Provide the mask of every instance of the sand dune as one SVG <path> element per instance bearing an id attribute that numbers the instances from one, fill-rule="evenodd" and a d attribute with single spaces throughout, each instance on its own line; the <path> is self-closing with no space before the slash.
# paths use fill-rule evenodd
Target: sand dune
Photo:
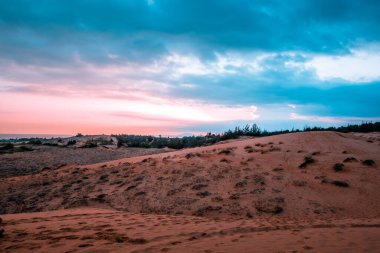
<path id="1" fill-rule="evenodd" d="M 378 252 L 380 245 L 380 219 L 307 219 L 303 218 L 295 219 L 288 219 L 278 216 L 268 218 L 224 220 L 212 220 L 193 216 L 173 215 L 134 214 L 104 209 L 82 208 L 66 210 L 23 214 L 4 215 L 7 222 L 7 235 L 3 238 L 4 242 L 0 246 L 1 252 L 170 252 Z"/>
<path id="2" fill-rule="evenodd" d="M 380 199 L 378 186 L 380 157 L 379 134 L 344 134 L 332 132 L 308 132 L 232 141 L 216 145 L 80 166 L 66 166 L 54 171 L 46 170 L 36 174 L 10 178 L 0 180 L 0 205 L 5 223 L 6 235 L 0 248 L 7 251 L 26 252 L 32 248 L 36 251 L 51 252 L 53 248 L 59 252 L 156 252 L 160 251 L 183 252 L 302 252 L 374 252 L 380 247 L 376 239 L 379 235 Z M 53 236 L 47 237 L 47 231 L 53 232 Z M 25 237 L 16 235 L 25 233 Z M 46 213 L 29 213 L 38 211 Z"/>

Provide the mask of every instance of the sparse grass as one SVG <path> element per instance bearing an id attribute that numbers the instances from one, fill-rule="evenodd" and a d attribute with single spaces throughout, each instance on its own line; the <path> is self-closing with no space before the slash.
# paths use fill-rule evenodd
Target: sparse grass
<path id="1" fill-rule="evenodd" d="M 231 150 L 227 149 L 220 151 L 218 154 L 228 155 L 232 153 Z"/>
<path id="2" fill-rule="evenodd" d="M 373 160 L 369 159 L 362 161 L 362 164 L 368 166 L 374 166 L 375 164 L 375 162 Z"/>
<path id="3" fill-rule="evenodd" d="M 302 169 L 307 167 L 307 165 L 315 163 L 315 161 L 311 156 L 308 156 L 304 157 L 304 162 L 299 165 L 299 168 L 303 168 Z"/>
<path id="4" fill-rule="evenodd" d="M 241 181 L 235 184 L 235 188 L 240 188 L 246 186 L 248 182 L 246 181 L 248 180 L 244 180 L 242 181 Z"/>
<path id="5" fill-rule="evenodd" d="M 76 140 L 69 140 L 66 145 L 69 146 L 75 145 L 76 144 Z"/>
<path id="6" fill-rule="evenodd" d="M 135 193 L 134 197 L 135 196 L 145 196 L 146 194 L 146 192 L 142 191 Z"/>
<path id="7" fill-rule="evenodd" d="M 108 179 L 108 175 L 101 175 L 99 179 L 99 180 L 104 181 L 102 180 L 107 180 Z"/>
<path id="8" fill-rule="evenodd" d="M 222 207 L 220 206 L 208 206 L 200 208 L 198 210 L 193 213 L 196 216 L 203 216 L 205 213 L 214 211 L 218 211 L 222 209 Z"/>
<path id="9" fill-rule="evenodd" d="M 185 158 L 188 159 L 195 157 L 201 157 L 201 154 L 197 153 L 189 153 L 185 155 Z"/>
<path id="10" fill-rule="evenodd" d="M 301 187 L 305 186 L 307 183 L 306 181 L 302 180 L 294 180 L 293 183 L 294 186 Z"/>
<path id="11" fill-rule="evenodd" d="M 354 157 L 347 157 L 343 162 L 347 163 L 348 162 L 357 162 L 358 160 Z"/>
<path id="12" fill-rule="evenodd" d="M 255 184 L 265 185 L 265 178 L 263 176 L 259 175 L 255 174 L 257 175 L 254 175 L 254 180 Z"/>
<path id="13" fill-rule="evenodd" d="M 211 201 L 215 202 L 219 202 L 223 201 L 223 198 L 219 196 L 217 196 L 211 199 L 213 200 Z"/>
<path id="14" fill-rule="evenodd" d="M 343 170 L 344 164 L 340 163 L 336 163 L 333 167 L 334 171 L 338 172 Z"/>
<path id="15" fill-rule="evenodd" d="M 206 187 L 208 187 L 208 185 L 206 184 L 197 184 L 193 186 L 192 189 L 193 190 L 200 190 Z"/>
<path id="16" fill-rule="evenodd" d="M 211 193 L 207 191 L 201 191 L 203 192 L 198 192 L 196 195 L 201 197 L 205 197 L 211 195 Z"/>
<path id="17" fill-rule="evenodd" d="M 237 193 L 233 193 L 235 194 L 230 195 L 229 199 L 233 200 L 237 200 L 240 199 L 240 195 Z"/>
<path id="18" fill-rule="evenodd" d="M 96 141 L 92 139 L 91 140 L 87 140 L 83 147 L 81 148 L 93 148 L 98 147 L 98 145 Z"/>
<path id="19" fill-rule="evenodd" d="M 0 148 L 0 150 L 10 150 L 14 148 L 14 144 L 12 143 L 7 143 L 3 144 Z"/>
<path id="20" fill-rule="evenodd" d="M 349 187 L 349 184 L 346 182 L 342 180 L 333 180 L 331 183 L 336 186 L 341 187 Z"/>

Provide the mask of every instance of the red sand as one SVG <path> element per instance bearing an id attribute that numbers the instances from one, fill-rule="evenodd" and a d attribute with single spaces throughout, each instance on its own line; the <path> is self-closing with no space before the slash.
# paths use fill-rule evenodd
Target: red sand
<path id="1" fill-rule="evenodd" d="M 371 142 L 367 142 L 368 134 L 343 134 L 332 132 L 309 132 L 240 140 L 209 146 L 141 157 L 130 158 L 86 166 L 69 166 L 53 171 L 45 171 L 32 175 L 0 179 L 0 204 L 3 212 L 20 214 L 7 214 L 1 216 L 5 222 L 5 236 L 1 239 L 0 250 L 6 252 L 213 252 L 380 252 L 380 196 L 379 192 L 380 134 L 370 133 Z M 342 171 L 333 170 L 335 163 L 344 163 Z M 312 157 L 311 162 L 300 168 L 306 157 Z M 373 166 L 362 164 L 364 160 L 374 160 Z M 37 211 L 49 211 L 41 213 L 30 213 Z"/>

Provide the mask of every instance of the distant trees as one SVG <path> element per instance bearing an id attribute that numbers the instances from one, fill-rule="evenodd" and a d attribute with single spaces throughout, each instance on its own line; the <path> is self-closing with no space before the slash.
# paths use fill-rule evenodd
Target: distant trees
<path id="1" fill-rule="evenodd" d="M 380 122 L 373 123 L 367 122 L 363 123 L 359 125 L 350 125 L 338 127 L 330 127 L 326 128 L 318 127 L 306 127 L 302 130 L 297 129 L 276 131 L 269 131 L 260 129 L 256 124 L 249 125 L 249 124 L 243 127 L 236 127 L 232 130 L 230 129 L 221 134 L 216 134 L 208 133 L 204 136 L 190 136 L 179 138 L 181 137 L 165 137 L 159 136 L 159 137 L 144 135 L 113 135 L 117 140 L 117 147 L 127 146 L 130 147 L 153 148 L 161 148 L 166 147 L 174 149 L 178 149 L 187 148 L 210 145 L 220 141 L 239 138 L 241 136 L 249 136 L 258 137 L 305 131 L 326 131 L 349 132 L 369 132 L 380 131 Z"/>
<path id="2" fill-rule="evenodd" d="M 380 131 L 380 122 L 363 122 L 362 124 L 323 128 L 321 127 L 306 127 L 302 130 L 297 129 L 276 131 L 269 131 L 260 129 L 256 124 L 249 125 L 249 124 L 242 127 L 236 127 L 232 130 L 230 129 L 221 134 L 208 133 L 203 136 L 169 137 L 145 135 L 129 135 L 121 134 L 111 136 L 117 139 L 117 147 L 127 146 L 128 147 L 153 148 L 162 148 L 166 147 L 174 149 L 178 149 L 187 148 L 210 145 L 220 141 L 239 138 L 241 136 L 247 136 L 258 137 L 305 131 L 334 131 L 347 133 L 348 132 L 363 132 L 363 133 Z M 59 138 L 55 143 L 52 138 L 49 142 L 48 140 L 41 138 L 23 138 L 19 139 L 0 140 L 0 150 L 3 153 L 14 149 L 13 143 L 26 143 L 35 145 L 58 146 L 58 142 L 64 142 Z M 82 148 L 92 148 L 107 145 L 113 145 L 115 144 L 112 138 L 108 139 L 108 138 L 99 137 L 94 139 L 87 139 Z M 59 145 L 62 146 L 69 146 L 77 144 L 78 140 L 70 139 L 66 145 Z M 77 137 L 84 136 L 80 133 L 77 133 Z"/>
<path id="3" fill-rule="evenodd" d="M 221 140 L 221 135 L 209 134 L 205 136 L 195 136 L 181 137 L 183 138 L 177 137 L 164 137 L 160 136 L 160 137 L 140 135 L 114 135 L 117 140 L 117 147 L 126 146 L 130 147 L 153 148 L 161 148 L 166 147 L 174 149 L 178 149 L 209 145 Z"/>

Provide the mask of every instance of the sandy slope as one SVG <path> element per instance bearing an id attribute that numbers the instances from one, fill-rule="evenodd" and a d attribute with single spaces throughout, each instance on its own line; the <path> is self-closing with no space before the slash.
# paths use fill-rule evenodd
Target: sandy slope
<path id="1" fill-rule="evenodd" d="M 0 212 L 8 213 L 44 211 L 78 207 L 111 208 L 110 214 L 102 214 L 92 222 L 88 221 L 95 209 L 83 209 L 85 215 L 72 217 L 70 227 L 81 231 L 61 230 L 58 216 L 64 215 L 65 211 L 43 214 L 44 218 L 52 216 L 44 224 L 42 230 L 58 231 L 58 235 L 69 236 L 79 232 L 96 230 L 98 219 L 109 225 L 96 231 L 112 234 L 101 238 L 90 232 L 94 238 L 83 241 L 98 247 L 96 252 L 145 250 L 149 252 L 172 250 L 176 252 L 280 252 L 284 251 L 347 252 L 374 252 L 379 246 L 375 238 L 379 237 L 380 197 L 378 183 L 380 179 L 379 167 L 380 157 L 379 133 L 371 133 L 370 137 L 364 134 L 343 134 L 332 132 L 308 132 L 234 141 L 211 146 L 140 157 L 130 158 L 86 166 L 69 166 L 53 171 L 46 170 L 38 174 L 0 180 Z M 3 249 L 15 244 L 14 240 L 21 240 L 17 243 L 34 243 L 40 246 L 39 251 L 51 252 L 44 243 L 33 237 L 39 235 L 37 228 L 30 230 L 26 237 L 13 236 L 9 231 L 24 230 L 30 225 L 27 220 L 38 214 L 2 215 L 7 222 L 6 227 L 7 235 Z M 86 247 L 79 247 L 82 237 L 60 238 L 58 243 L 51 243 L 86 252 Z M 314 161 L 299 169 L 305 158 L 310 156 Z M 335 172 L 333 168 L 336 163 L 344 163 L 342 171 Z M 344 181 L 348 187 L 336 186 L 333 181 Z M 374 165 L 362 164 L 367 159 L 374 160 Z M 111 235 L 123 237 L 118 244 Z M 62 246 L 57 246 L 57 252 L 64 252 Z M 138 221 L 133 228 L 130 218 Z M 89 227 L 79 226 L 84 221 Z M 165 239 L 166 234 L 170 235 L 170 241 Z M 140 237 L 147 241 L 133 240 Z M 22 251 L 11 247 L 7 250 Z M 190 240 L 193 232 L 196 239 Z M 37 220 L 36 225 L 40 225 L 42 221 Z"/>
<path id="2" fill-rule="evenodd" d="M 134 214 L 103 209 L 92 209 L 86 208 L 36 213 L 5 215 L 7 222 L 7 234 L 0 245 L 1 252 L 135 252 L 301 252 L 379 252 L 380 246 L 380 219 L 339 219 L 331 220 L 285 219 L 278 216 L 264 219 L 239 219 L 231 221 L 213 220 L 191 216 L 184 216 L 141 214 Z"/>

